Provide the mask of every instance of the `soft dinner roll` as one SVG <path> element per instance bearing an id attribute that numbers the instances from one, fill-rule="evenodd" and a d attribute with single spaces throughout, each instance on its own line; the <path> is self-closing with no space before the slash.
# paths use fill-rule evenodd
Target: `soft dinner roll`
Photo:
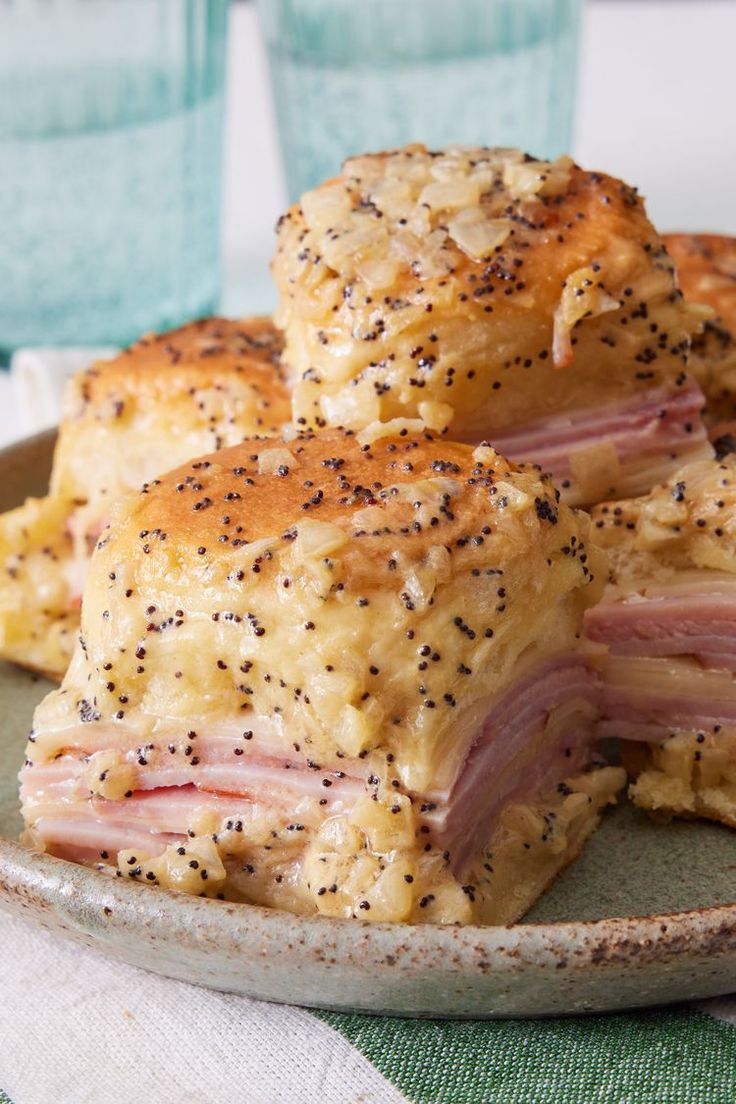
<path id="1" fill-rule="evenodd" d="M 706 416 L 712 424 L 736 419 L 736 238 L 709 234 L 667 234 L 662 237 L 677 268 L 681 287 L 687 300 L 712 307 L 716 315 L 704 323 L 702 332 L 693 338 L 689 365 L 707 397 Z"/>
<path id="2" fill-rule="evenodd" d="M 238 321 L 210 317 L 165 334 L 146 336 L 112 360 L 98 363 L 75 376 L 68 384 L 48 497 L 28 500 L 25 505 L 0 517 L 0 655 L 59 678 L 65 670 L 77 636 L 80 599 L 90 550 L 108 519 L 112 502 L 155 474 L 204 451 L 236 443 L 248 435 L 277 432 L 290 415 L 289 402 L 280 367 L 281 338 L 269 319 Z"/>
<path id="3" fill-rule="evenodd" d="M 246 442 L 178 468 L 122 502 L 94 554 L 84 597 L 81 640 L 61 688 L 49 695 L 37 710 L 22 777 L 23 810 L 31 842 L 61 856 L 117 868 L 121 876 L 183 890 L 332 916 L 436 922 L 501 922 L 518 918 L 581 846 L 624 781 L 624 772 L 597 761 L 591 735 L 599 698 L 595 675 L 577 651 L 583 611 L 599 594 L 606 567 L 588 541 L 589 519 L 560 504 L 553 486 L 533 472 L 519 472 L 488 447 L 473 447 L 403 431 L 363 448 L 350 431 Z"/>
<path id="4" fill-rule="evenodd" d="M 659 816 L 703 816 L 736 826 L 736 524 L 736 456 L 684 466 L 670 481 L 639 500 L 600 505 L 593 511 L 595 539 L 609 549 L 613 558 L 612 579 L 601 604 L 585 613 L 586 634 L 602 668 L 604 684 L 602 733 L 621 737 L 632 751 L 626 758 L 636 779 L 631 791 L 635 803 Z"/>
<path id="5" fill-rule="evenodd" d="M 647 490 L 687 459 L 711 455 L 700 416 L 703 394 L 685 372 L 691 334 L 699 328 L 703 308 L 687 306 L 678 290 L 671 262 L 634 188 L 601 173 L 584 171 L 565 156 L 552 163 L 535 160 L 516 150 L 459 147 L 430 153 L 421 145 L 398 151 L 352 158 L 339 176 L 302 197 L 281 219 L 273 270 L 280 297 L 276 320 L 286 333 L 284 360 L 295 384 L 294 415 L 300 426 L 346 426 L 360 431 L 368 443 L 381 424 L 403 419 L 410 430 L 449 428 L 449 437 L 476 443 L 485 438 L 512 460 L 533 460 L 555 476 L 566 500 L 580 504 Z"/>

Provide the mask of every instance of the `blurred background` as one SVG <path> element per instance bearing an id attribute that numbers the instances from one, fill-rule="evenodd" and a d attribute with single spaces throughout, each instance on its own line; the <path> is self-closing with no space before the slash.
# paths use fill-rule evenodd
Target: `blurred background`
<path id="1" fill-rule="evenodd" d="M 572 153 L 582 165 L 616 174 L 637 186 L 647 200 L 649 214 L 660 230 L 689 229 L 736 234 L 736 120 L 734 116 L 734 43 L 736 39 L 736 2 L 732 0 L 584 0 L 581 6 L 580 40 L 571 134 Z M 251 303 L 264 310 L 273 302 L 270 287 L 261 274 L 272 247 L 272 224 L 285 205 L 287 192 L 280 160 L 274 107 L 268 77 L 266 54 L 259 32 L 255 4 L 247 0 L 232 6 L 226 131 L 224 249 L 225 304 L 232 311 Z M 497 142 L 490 126 L 484 141 Z M 463 6 L 447 0 L 446 8 L 456 10 Z M 484 106 L 490 121 L 494 104 Z M 394 0 L 394 9 L 402 9 L 401 0 Z M 522 133 L 516 143 L 525 146 Z"/>
<path id="2" fill-rule="evenodd" d="M 290 200 L 338 169 L 343 155 L 413 141 L 517 145 L 545 157 L 569 150 L 584 166 L 609 171 L 640 187 L 658 228 L 736 232 L 736 131 L 733 118 L 733 43 L 736 39 L 736 2 L 729 0 L 235 0 L 45 0 L 0 0 L 0 360 L 27 346 L 119 345 L 152 328 L 163 328 L 216 309 L 232 314 L 269 311 L 275 302 L 268 272 L 275 221 Z"/>

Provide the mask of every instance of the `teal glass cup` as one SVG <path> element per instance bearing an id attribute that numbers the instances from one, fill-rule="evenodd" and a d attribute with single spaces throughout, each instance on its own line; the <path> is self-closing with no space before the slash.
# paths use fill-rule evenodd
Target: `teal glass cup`
<path id="1" fill-rule="evenodd" d="M 219 296 L 219 226 L 227 0 L 1 0 L 0 5 L 0 358 L 26 345 L 123 344 L 149 329 L 162 329 L 214 310 Z"/>
<path id="2" fill-rule="evenodd" d="M 288 192 L 291 200 L 335 173 L 348 155 L 422 142 L 432 149 L 452 144 L 517 146 L 543 158 L 569 151 L 575 86 L 578 34 L 581 0 L 270 0 L 259 0 L 261 22 L 267 49 Z"/>

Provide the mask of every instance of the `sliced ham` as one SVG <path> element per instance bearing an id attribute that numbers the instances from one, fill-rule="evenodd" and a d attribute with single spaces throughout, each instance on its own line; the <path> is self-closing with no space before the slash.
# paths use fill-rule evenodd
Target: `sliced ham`
<path id="1" fill-rule="evenodd" d="M 654 723 L 632 721 L 621 718 L 613 720 L 603 720 L 598 723 L 597 730 L 601 739 L 615 739 L 648 744 L 657 744 L 662 742 L 673 732 L 670 727 Z"/>
<path id="2" fill-rule="evenodd" d="M 688 570 L 635 586 L 610 588 L 602 603 L 586 612 L 584 624 L 587 640 L 606 649 L 600 658 L 603 689 L 601 735 L 656 743 L 676 730 L 709 729 L 719 725 L 733 725 L 736 721 L 736 575 L 706 570 Z"/>
<path id="3" fill-rule="evenodd" d="M 355 800 L 365 789 L 365 781 L 347 776 L 337 777 L 334 772 L 316 772 L 303 769 L 291 769 L 273 764 L 247 760 L 236 765 L 199 764 L 195 767 L 174 767 L 161 769 L 144 767 L 138 768 L 134 792 L 169 790 L 191 786 L 200 791 L 262 799 L 272 796 L 294 795 L 321 798 L 325 796 L 324 779 L 329 782 L 329 802 Z M 24 770 L 21 794 L 24 800 L 89 798 L 89 791 L 83 777 L 84 762 L 63 756 L 52 764 L 44 764 Z"/>
<path id="4" fill-rule="evenodd" d="M 506 694 L 485 720 L 459 774 L 450 789 L 426 795 L 426 820 L 439 844 L 452 853 L 453 870 L 458 874 L 490 835 L 491 827 L 501 808 L 510 800 L 531 799 L 551 777 L 560 779 L 587 766 L 591 758 L 591 730 L 598 711 L 599 685 L 594 674 L 580 656 L 570 656 L 539 669 L 529 678 Z M 559 710 L 561 723 L 552 723 Z"/>
<path id="5" fill-rule="evenodd" d="M 736 721 L 736 681 L 731 670 L 704 668 L 698 661 L 688 658 L 666 658 L 609 656 L 602 668 L 603 687 L 602 700 L 603 727 L 598 728 L 602 735 L 613 735 L 631 739 L 638 738 L 632 734 L 646 726 L 665 729 L 667 734 L 677 730 L 710 729 L 718 725 L 733 725 Z M 650 739 L 654 733 L 649 733 L 645 738 Z"/>
<path id="6" fill-rule="evenodd" d="M 607 645 L 611 654 L 648 656 L 693 655 L 713 665 L 717 661 L 730 668 L 736 668 L 736 576 L 729 586 L 694 588 L 688 592 L 653 595 L 634 594 L 617 601 L 604 601 L 585 613 L 585 630 L 589 640 Z"/>
<path id="7" fill-rule="evenodd" d="M 293 741 L 283 729 L 280 718 L 249 715 L 246 730 L 242 721 L 219 721 L 209 730 L 199 728 L 193 737 L 189 722 L 163 722 L 157 726 L 155 736 L 147 738 L 130 726 L 113 722 L 75 723 L 54 729 L 47 729 L 36 738 L 39 758 L 69 753 L 88 756 L 100 751 L 113 750 L 132 754 L 144 746 L 149 749 L 154 740 L 154 750 L 152 755 L 146 751 L 146 758 L 169 764 L 169 746 L 173 745 L 179 753 L 189 745 L 201 762 L 237 764 L 235 748 L 247 749 L 248 757 L 282 766 L 287 763 L 296 768 L 309 766 L 308 747 L 295 748 Z M 366 772 L 361 763 L 357 775 L 362 778 Z M 336 760 L 328 766 L 333 770 L 341 764 Z"/>
<path id="8" fill-rule="evenodd" d="M 643 452 L 660 451 L 666 437 L 668 441 L 690 439 L 695 431 L 705 437 L 704 427 L 697 426 L 686 427 L 685 420 L 697 416 L 704 403 L 704 397 L 695 381 L 689 380 L 683 387 L 673 391 L 663 388 L 640 393 L 617 404 L 575 411 L 530 424 L 516 432 L 497 437 L 494 443 L 524 454 L 528 457 L 536 447 L 544 447 L 545 451 L 559 459 L 577 448 L 597 443 L 603 438 L 615 441 L 621 458 L 627 458 Z"/>
<path id="9" fill-rule="evenodd" d="M 160 854 L 170 843 L 185 839 L 196 816 L 211 812 L 219 824 L 238 823 L 245 831 L 257 817 L 273 810 L 272 795 L 265 793 L 257 800 L 202 791 L 191 785 L 135 792 L 129 800 L 110 801 L 95 797 L 42 808 L 34 824 L 34 832 L 54 854 L 75 860 L 80 849 L 87 850 L 83 861 L 104 859 L 100 852 L 107 851 L 113 863 L 118 851 L 127 848 L 139 848 L 142 854 L 151 857 Z M 314 801 L 282 790 L 279 796 L 279 805 L 287 822 L 314 819 Z M 338 800 L 327 807 L 327 814 L 342 811 L 342 802 Z"/>
<path id="10" fill-rule="evenodd" d="M 127 821 L 120 823 L 82 813 L 69 817 L 41 817 L 34 826 L 34 833 L 55 855 L 77 862 L 105 862 L 108 858 L 114 866 L 118 851 L 131 847 L 139 849 L 142 854 L 154 856 L 159 854 L 171 843 L 175 842 L 181 835 L 147 831 Z"/>
<path id="11" fill-rule="evenodd" d="M 21 775 L 23 804 L 38 836 L 56 853 L 71 857 L 86 849 L 96 860 L 101 850 L 116 851 L 128 846 L 148 847 L 147 854 L 159 854 L 172 839 L 183 836 L 195 816 L 203 810 L 216 814 L 217 824 L 236 817 L 246 823 L 277 808 L 316 827 L 324 818 L 347 811 L 375 783 L 362 760 L 342 760 L 339 769 L 328 769 L 275 755 L 267 756 L 252 740 L 234 739 L 232 728 L 210 738 L 201 730 L 195 738 L 197 763 L 178 751 L 169 764 L 167 746 L 158 737 L 155 746 L 135 746 L 134 733 L 128 732 L 125 748 L 124 730 L 86 724 L 75 727 L 75 739 L 86 741 L 86 754 L 74 747 L 70 733 L 54 734 L 55 743 L 69 740 L 67 752 L 50 761 L 27 765 Z M 452 853 L 453 870 L 459 873 L 484 843 L 508 801 L 533 801 L 538 793 L 590 765 L 600 690 L 596 674 L 582 656 L 565 654 L 534 665 L 492 705 L 440 789 L 411 796 L 430 838 Z M 86 774 L 90 746 L 105 745 L 104 733 L 116 740 L 109 742 L 136 770 L 131 796 L 115 801 L 90 794 Z"/>
<path id="12" fill-rule="evenodd" d="M 532 461 L 551 474 L 565 491 L 575 476 L 575 453 L 588 457 L 590 450 L 603 447 L 619 470 L 609 473 L 619 496 L 638 494 L 648 490 L 688 459 L 709 457 L 713 454 L 700 415 L 705 399 L 696 381 L 689 379 L 676 391 L 660 388 L 640 393 L 617 404 L 572 412 L 533 423 L 509 434 L 494 435 L 493 446 L 515 462 Z M 566 496 L 579 501 L 574 486 Z"/>

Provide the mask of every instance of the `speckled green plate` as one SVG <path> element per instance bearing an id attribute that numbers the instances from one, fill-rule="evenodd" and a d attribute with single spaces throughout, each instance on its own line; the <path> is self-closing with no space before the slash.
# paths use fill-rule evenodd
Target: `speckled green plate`
<path id="1" fill-rule="evenodd" d="M 197 984 L 280 1002 L 377 1013 L 443 1017 L 533 1016 L 616 1009 L 711 996 L 736 990 L 736 834 L 714 825 L 678 823 L 659 827 L 624 805 L 612 813 L 580 857 L 536 906 L 526 923 L 504 928 L 441 928 L 295 917 L 281 912 L 190 897 L 111 878 L 61 860 L 31 852 L 13 841 L 20 828 L 16 777 L 33 708 L 49 686 L 43 680 L 0 663 L 0 904 L 72 940 L 140 967 Z M 45 434 L 0 452 L 0 510 L 46 488 L 54 435 Z"/>

